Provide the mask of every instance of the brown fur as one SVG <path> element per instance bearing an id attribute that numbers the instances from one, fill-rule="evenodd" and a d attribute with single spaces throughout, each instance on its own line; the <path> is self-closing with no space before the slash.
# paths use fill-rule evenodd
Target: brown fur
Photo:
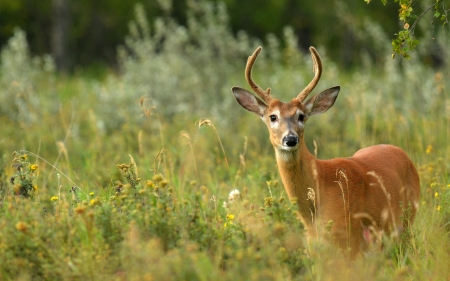
<path id="1" fill-rule="evenodd" d="M 317 236 L 316 229 L 323 229 L 323 224 L 333 220 L 331 234 L 342 249 L 350 248 L 353 256 L 361 250 L 365 250 L 370 242 L 365 240 L 363 231 L 373 225 L 378 230 L 383 230 L 387 235 L 393 231 L 401 231 L 409 225 L 403 225 L 401 220 L 402 208 L 407 208 L 408 203 L 412 203 L 412 211 L 408 223 L 412 223 L 418 206 L 419 190 L 419 177 L 413 164 L 400 148 L 389 145 L 382 145 L 372 146 L 358 151 L 352 158 L 337 158 L 330 160 L 320 160 L 311 155 L 307 149 L 302 138 L 300 151 L 294 153 L 292 161 L 287 162 L 277 157 L 279 171 L 288 196 L 297 199 L 302 220 L 309 230 L 311 236 Z M 315 210 L 308 198 L 308 188 L 312 188 L 316 196 Z M 314 225 L 311 215 L 311 211 L 315 211 L 315 216 L 319 219 L 319 226 Z M 375 173 L 379 178 L 373 176 L 371 172 Z M 367 215 L 360 217 L 354 214 Z M 317 177 L 313 176 L 316 169 Z"/>

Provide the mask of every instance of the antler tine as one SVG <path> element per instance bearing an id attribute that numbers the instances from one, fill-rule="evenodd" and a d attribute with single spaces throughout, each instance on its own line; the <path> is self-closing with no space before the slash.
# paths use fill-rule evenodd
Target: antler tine
<path id="1" fill-rule="evenodd" d="M 245 71 L 245 76 L 247 81 L 250 86 L 261 99 L 268 104 L 272 99 L 272 97 L 270 97 L 270 88 L 269 88 L 265 91 L 256 84 L 252 78 L 252 68 L 258 56 L 262 49 L 262 47 L 261 46 L 256 49 L 252 55 L 248 57 L 247 63 Z"/>
<path id="2" fill-rule="evenodd" d="M 299 94 L 297 98 L 301 101 L 302 103 L 313 89 L 314 89 L 318 82 L 321 76 L 322 72 L 322 63 L 318 52 L 315 48 L 311 46 L 309 49 L 310 50 L 314 66 L 314 70 L 315 76 L 313 79 L 305 89 Z"/>

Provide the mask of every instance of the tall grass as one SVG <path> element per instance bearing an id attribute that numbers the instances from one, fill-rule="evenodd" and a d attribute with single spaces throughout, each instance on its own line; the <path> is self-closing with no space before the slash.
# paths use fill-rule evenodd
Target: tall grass
<path id="1" fill-rule="evenodd" d="M 277 169 L 264 125 L 255 116 L 244 111 L 234 101 L 229 88 L 236 85 L 246 87 L 243 73 L 247 56 L 261 43 L 264 49 L 254 70 L 255 80 L 263 87 L 272 87 L 273 95 L 287 101 L 297 94 L 312 78 L 311 58 L 297 49 L 295 36 L 288 27 L 282 40 L 268 34 L 264 44 L 242 32 L 234 36 L 229 29 L 224 6 L 192 0 L 189 7 L 187 28 L 180 26 L 168 16 L 149 25 L 139 5 L 125 45 L 119 51 L 121 74 L 111 73 L 101 82 L 79 76 L 59 77 L 53 73 L 51 59 L 32 59 L 28 53 L 23 33 L 18 31 L 2 52 L 0 84 L 0 196 L 0 254 L 5 260 L 0 266 L 0 277 L 5 279 L 70 280 L 76 279 L 153 280 L 339 280 L 368 279 L 372 280 L 449 279 L 450 229 L 450 146 L 450 87 L 448 66 L 434 71 L 413 58 L 408 62 L 386 59 L 382 67 L 365 56 L 365 66 L 350 73 L 341 72 L 319 45 L 324 65 L 323 78 L 317 87 L 321 89 L 340 84 L 342 89 L 335 106 L 328 113 L 308 121 L 305 138 L 312 152 L 316 142 L 318 158 L 350 156 L 359 148 L 378 143 L 392 143 L 405 149 L 419 169 L 422 191 L 421 204 L 407 250 L 388 239 L 383 250 L 370 250 L 363 258 L 350 262 L 333 246 L 324 241 L 306 241 L 295 205 L 288 201 L 278 177 Z M 21 186 L 20 179 L 32 181 L 33 191 L 28 197 L 15 195 Z M 228 203 L 228 193 L 237 188 L 241 194 Z M 443 33 L 436 38 L 440 42 L 448 42 L 448 35 Z M 215 126 L 199 126 L 206 119 Z M 378 55 L 389 58 L 389 53 L 383 52 Z"/>

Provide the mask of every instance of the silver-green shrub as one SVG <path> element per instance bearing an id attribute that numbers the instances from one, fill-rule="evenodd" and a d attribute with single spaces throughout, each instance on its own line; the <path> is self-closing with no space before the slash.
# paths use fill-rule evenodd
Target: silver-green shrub
<path id="1" fill-rule="evenodd" d="M 217 117 L 218 121 L 232 120 L 236 106 L 230 90 L 232 86 L 248 87 L 244 77 L 246 58 L 261 44 L 259 40 L 251 38 L 243 31 L 233 34 L 229 27 L 228 16 L 224 3 L 215 4 L 205 1 L 188 1 L 187 26 L 180 25 L 168 16 L 156 20 L 151 28 L 141 4 L 136 6 L 136 18 L 130 25 L 130 34 L 126 37 L 125 45 L 118 48 L 118 57 L 122 73 L 120 77 L 111 77 L 105 87 L 98 91 L 100 108 L 108 122 L 107 126 L 116 127 L 133 116 L 139 116 L 138 101 L 143 97 L 149 98 L 160 114 L 169 119 L 176 115 L 186 114 L 202 117 Z M 275 96 L 285 99 L 290 99 L 299 92 L 313 76 L 311 58 L 302 54 L 297 47 L 297 40 L 292 29 L 286 27 L 283 45 L 274 35 L 267 35 L 267 46 L 261 54 L 255 67 L 254 76 L 261 87 L 273 87 Z M 327 69 L 337 70 L 328 61 Z M 325 80 L 335 78 L 337 75 L 326 75 Z"/>
<path id="2" fill-rule="evenodd" d="M 34 57 L 31 56 L 29 50 L 25 32 L 19 29 L 16 29 L 13 37 L 11 37 L 6 46 L 1 52 L 0 57 L 0 115 L 5 116 L 13 120 L 24 124 L 29 125 L 35 122 L 40 110 L 40 101 L 37 88 L 43 77 L 48 74 L 53 74 L 55 68 L 53 60 L 50 56 Z"/>

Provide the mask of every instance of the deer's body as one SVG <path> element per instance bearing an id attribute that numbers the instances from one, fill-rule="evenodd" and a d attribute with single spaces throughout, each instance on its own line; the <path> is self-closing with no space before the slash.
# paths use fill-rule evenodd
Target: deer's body
<path id="1" fill-rule="evenodd" d="M 314 48 L 310 48 L 315 66 L 316 76 L 306 89 L 289 103 L 284 103 L 270 97 L 270 89 L 264 91 L 251 79 L 251 69 L 257 56 L 261 50 L 259 47 L 247 62 L 246 78 L 252 88 L 264 102 L 256 98 L 246 90 L 236 87 L 232 89 L 237 101 L 246 109 L 259 115 L 268 126 L 271 142 L 274 147 L 278 167 L 284 186 L 289 198 L 297 200 L 302 221 L 307 228 L 310 237 L 318 235 L 317 231 L 323 228 L 326 223 L 332 222 L 331 235 L 342 249 L 350 248 L 353 256 L 367 248 L 374 230 L 387 233 L 400 232 L 413 222 L 418 205 L 420 189 L 418 174 L 412 162 L 403 150 L 391 145 L 377 145 L 359 150 L 352 157 L 327 160 L 316 159 L 307 149 L 303 137 L 305 123 L 310 116 L 323 113 L 333 105 L 340 90 L 339 86 L 328 89 L 304 102 L 303 101 L 316 85 L 320 77 L 322 67 L 319 55 Z M 409 213 L 402 215 L 410 207 Z"/>
<path id="2" fill-rule="evenodd" d="M 365 249 L 371 241 L 366 241 L 371 237 L 367 234 L 371 226 L 376 226 L 376 230 L 383 230 L 386 234 L 395 231 L 400 232 L 408 226 L 400 217 L 408 202 L 413 202 L 413 211 L 408 223 L 413 222 L 419 193 L 419 179 L 414 166 L 402 149 L 389 145 L 377 145 L 360 150 L 352 157 L 327 160 L 319 160 L 309 153 L 302 139 L 301 149 L 288 162 L 285 157 L 277 157 L 277 162 L 283 183 L 289 198 L 297 198 L 300 212 L 303 222 L 308 229 L 310 236 L 315 236 L 317 227 L 323 230 L 324 224 L 333 221 L 331 234 L 341 248 L 351 247 L 353 254 Z M 308 193 L 312 190 L 315 195 L 314 200 L 308 199 Z M 390 160 L 394 154 L 399 161 L 394 162 Z M 405 202 L 401 207 L 400 202 Z"/>

